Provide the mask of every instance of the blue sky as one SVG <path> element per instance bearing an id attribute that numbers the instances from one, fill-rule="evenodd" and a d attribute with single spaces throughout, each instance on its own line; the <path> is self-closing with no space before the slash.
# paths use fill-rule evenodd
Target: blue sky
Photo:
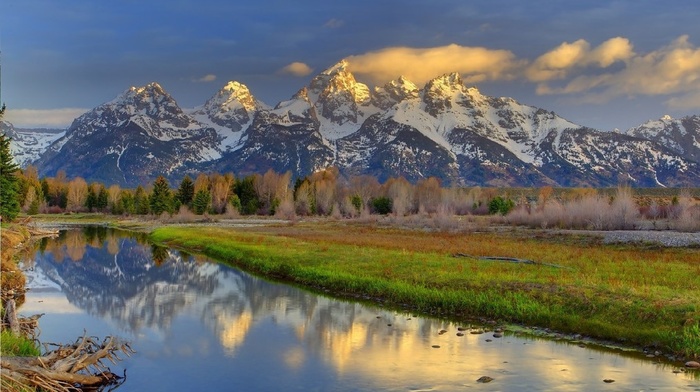
<path id="1" fill-rule="evenodd" d="M 271 105 L 288 98 L 318 73 L 346 57 L 358 79 L 371 85 L 384 83 L 403 74 L 420 86 L 428 79 L 453 70 L 461 73 L 467 84 L 477 86 L 485 95 L 510 96 L 521 102 L 551 110 L 576 123 L 605 130 L 630 127 L 668 113 L 676 117 L 700 112 L 700 4 L 692 1 L 523 1 L 519 0 L 433 1 L 317 1 L 305 0 L 289 1 L 157 0 L 125 1 L 23 0 L 3 3 L 0 18 L 0 48 L 2 52 L 2 99 L 8 106 L 7 119 L 21 126 L 65 126 L 80 113 L 114 98 L 128 88 L 157 81 L 184 107 L 200 106 L 230 79 L 246 84 L 256 97 Z"/>

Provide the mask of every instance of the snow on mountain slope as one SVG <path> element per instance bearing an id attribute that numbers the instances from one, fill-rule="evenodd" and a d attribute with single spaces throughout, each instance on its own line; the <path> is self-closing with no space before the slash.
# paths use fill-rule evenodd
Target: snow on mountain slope
<path id="1" fill-rule="evenodd" d="M 256 99 L 245 85 L 234 81 L 230 81 L 202 106 L 193 109 L 188 113 L 201 124 L 216 130 L 220 137 L 221 150 L 235 150 L 241 147 L 241 140 L 244 130 L 250 126 L 257 111 L 270 109 L 266 104 Z"/>
<path id="2" fill-rule="evenodd" d="M 364 84 L 357 82 L 352 74 L 347 69 L 348 63 L 344 60 L 322 72 L 312 79 L 307 90 L 308 100 L 313 104 L 317 118 L 320 124 L 320 133 L 327 139 L 333 141 L 348 135 L 358 130 L 364 121 L 370 116 L 381 110 L 372 104 L 370 89 Z"/>
<path id="3" fill-rule="evenodd" d="M 291 98 L 271 108 L 256 99 L 245 85 L 230 81 L 202 106 L 184 112 L 157 83 L 130 89 L 116 99 L 98 107 L 77 119 L 62 138 L 56 141 L 40 159 L 40 171 L 50 174 L 62 169 L 86 178 L 126 184 L 142 183 L 163 174 L 176 181 L 187 172 L 232 171 L 239 175 L 262 173 L 269 169 L 303 176 L 333 164 L 346 174 L 370 174 L 382 179 L 401 175 L 412 181 L 431 176 L 440 177 L 446 184 L 503 186 L 512 185 L 610 186 L 627 177 L 637 186 L 700 186 L 700 116 L 687 117 L 680 120 L 662 119 L 626 133 L 601 132 L 575 124 L 549 111 L 519 103 L 511 98 L 488 97 L 474 87 L 467 87 L 458 73 L 439 75 L 420 88 L 403 76 L 373 89 L 357 81 L 343 60 L 317 75 Z"/>
<path id="4" fill-rule="evenodd" d="M 17 164 L 23 168 L 37 160 L 51 144 L 65 135 L 66 130 L 52 129 L 16 129 L 10 122 L 0 121 L 0 131 L 11 139 L 10 146 L 11 152 Z"/>
<path id="5" fill-rule="evenodd" d="M 700 115 L 686 116 L 678 120 L 666 115 L 657 120 L 651 120 L 637 127 L 627 130 L 624 134 L 655 141 L 674 151 L 690 159 L 700 162 Z"/>

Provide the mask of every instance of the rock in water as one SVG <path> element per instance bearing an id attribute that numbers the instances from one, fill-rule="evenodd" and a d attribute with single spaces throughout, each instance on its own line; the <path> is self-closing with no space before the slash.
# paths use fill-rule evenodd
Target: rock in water
<path id="1" fill-rule="evenodd" d="M 476 380 L 476 381 L 480 383 L 488 383 L 494 380 L 494 378 L 487 376 L 483 376 Z"/>
<path id="2" fill-rule="evenodd" d="M 700 363 L 696 361 L 689 361 L 685 363 L 685 366 L 689 368 L 700 368 Z"/>

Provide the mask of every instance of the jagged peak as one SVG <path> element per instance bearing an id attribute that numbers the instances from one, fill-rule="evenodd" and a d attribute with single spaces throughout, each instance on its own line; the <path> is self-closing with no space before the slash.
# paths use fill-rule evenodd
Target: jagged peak
<path id="1" fill-rule="evenodd" d="M 331 89 L 336 90 L 352 90 L 358 84 L 353 74 L 348 69 L 348 63 L 345 59 L 330 67 L 319 74 L 312 79 L 309 86 L 310 91 L 318 94 L 325 90 Z"/>
<path id="2" fill-rule="evenodd" d="M 146 85 L 138 87 L 132 86 L 128 91 L 136 95 L 167 95 L 167 94 L 160 84 L 156 82 L 152 82 Z"/>
<path id="3" fill-rule="evenodd" d="M 237 81 L 230 81 L 220 89 L 215 96 L 210 99 L 205 106 L 217 106 L 223 110 L 239 103 L 246 111 L 251 112 L 257 110 L 259 106 L 261 106 L 253 96 L 247 86 Z"/>
<path id="4" fill-rule="evenodd" d="M 223 91 L 227 91 L 241 93 L 250 94 L 248 87 L 244 84 L 237 81 L 230 81 L 225 85 L 223 86 L 221 90 Z"/>
<path id="5" fill-rule="evenodd" d="M 337 63 L 323 71 L 321 74 L 324 75 L 332 75 L 336 74 L 340 72 L 349 72 L 348 67 L 349 67 L 349 63 L 346 59 L 342 59 Z"/>
<path id="6" fill-rule="evenodd" d="M 416 84 L 415 84 L 403 75 L 396 79 L 389 82 L 383 87 L 386 89 L 400 89 L 404 91 L 417 91 L 419 90 Z"/>
<path id="7" fill-rule="evenodd" d="M 435 85 L 439 85 L 456 86 L 463 87 L 464 85 L 461 76 L 458 72 L 453 72 L 451 73 L 447 73 L 437 77 L 429 81 L 428 84 Z"/>
<path id="8" fill-rule="evenodd" d="M 291 98 L 294 99 L 300 99 L 305 101 L 310 102 L 310 100 L 308 94 L 308 89 L 307 87 L 303 87 Z"/>
<path id="9" fill-rule="evenodd" d="M 457 91 L 461 91 L 468 92 L 464 85 L 463 81 L 459 73 L 455 72 L 452 73 L 444 74 L 431 80 L 427 82 L 424 88 L 425 92 L 442 93 L 447 93 Z"/>
<path id="10" fill-rule="evenodd" d="M 386 83 L 383 87 L 375 87 L 374 90 L 375 97 L 380 107 L 390 106 L 394 102 L 399 102 L 407 99 L 419 97 L 420 91 L 418 87 L 412 82 L 402 75 L 399 78 Z"/>

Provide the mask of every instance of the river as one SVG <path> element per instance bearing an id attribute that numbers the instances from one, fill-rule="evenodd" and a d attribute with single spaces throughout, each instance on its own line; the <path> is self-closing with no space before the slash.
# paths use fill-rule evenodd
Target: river
<path id="1" fill-rule="evenodd" d="M 20 314 L 46 313 L 40 320 L 41 342 L 72 342 L 85 331 L 92 336 L 116 335 L 130 342 L 136 353 L 110 369 L 119 375 L 126 369 L 127 379 L 119 391 L 455 391 L 700 391 L 700 375 L 696 372 L 678 372 L 678 365 L 626 352 L 505 332 L 503 337 L 494 337 L 494 333 L 472 334 L 479 326 L 459 332 L 458 328 L 468 325 L 323 296 L 288 285 L 272 282 L 198 256 L 150 245 L 144 236 L 97 228 L 61 232 L 60 238 L 41 241 L 34 256 L 24 262 L 30 289 Z M 485 375 L 493 379 L 487 383 L 476 381 Z"/>

